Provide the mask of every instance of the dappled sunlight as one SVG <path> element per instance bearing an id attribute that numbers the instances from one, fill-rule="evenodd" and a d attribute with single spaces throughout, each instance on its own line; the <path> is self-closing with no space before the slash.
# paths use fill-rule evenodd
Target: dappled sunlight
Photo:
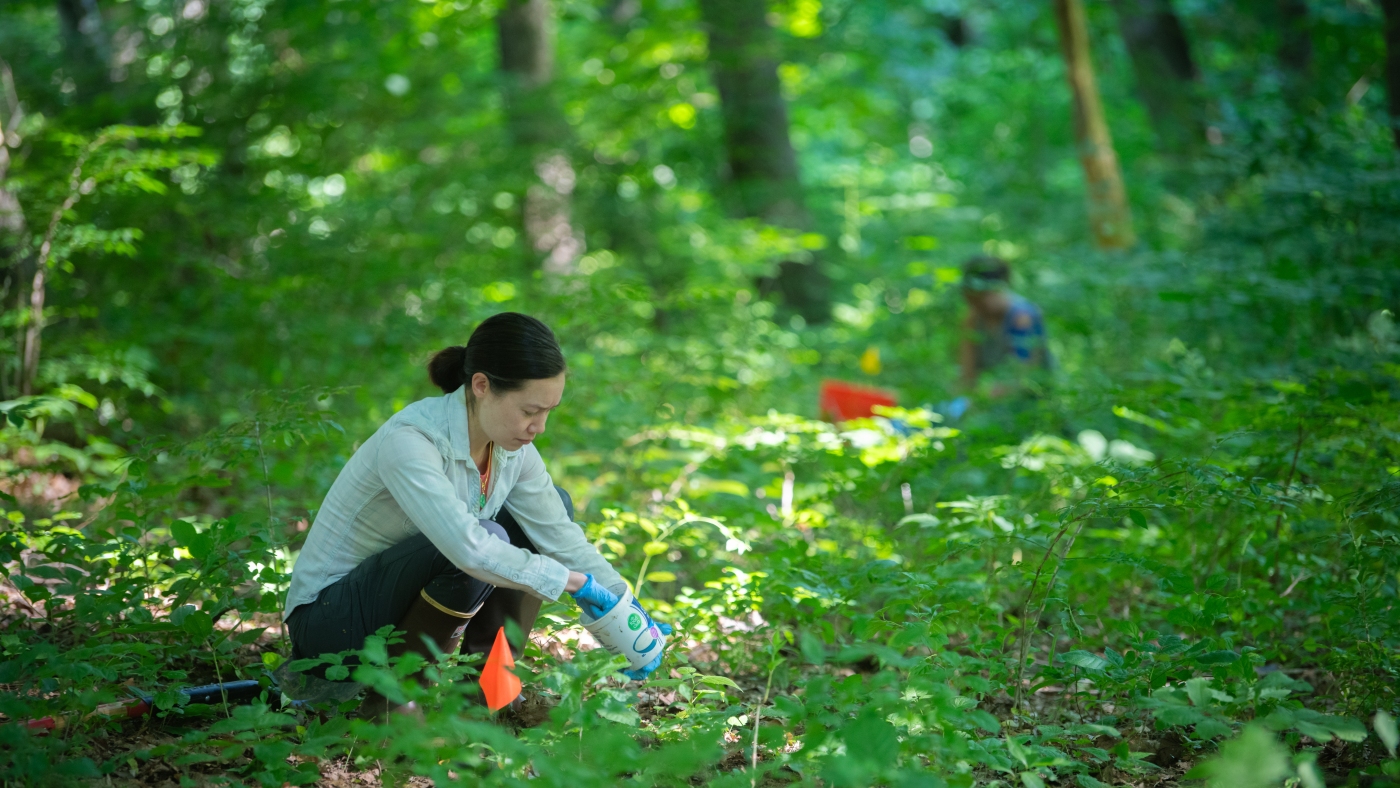
<path id="1" fill-rule="evenodd" d="M 337 0 L 324 6 L 263 0 L 69 1 L 0 5 L 0 624 L 0 785 L 908 786 L 1018 788 L 1367 788 L 1396 780 L 1400 673 L 1400 202 L 1396 2 L 975 1 Z M 472 613 L 389 571 L 343 605 L 310 598 L 354 648 L 317 654 L 285 607 L 294 572 L 352 555 L 359 566 L 423 537 L 482 605 Z M 487 318 L 509 311 L 538 318 L 553 334 L 489 364 L 459 348 Z M 445 437 L 412 420 L 435 390 L 423 364 L 445 346 L 444 393 L 484 373 L 487 387 Z M 377 482 L 407 468 L 374 437 L 390 420 L 429 455 L 397 492 Z M 518 417 L 497 407 L 547 381 L 558 400 L 522 406 L 529 434 L 485 432 Z M 350 538 L 317 545 L 346 499 Z M 430 625 L 370 606 L 401 602 L 399 589 Z M 492 517 L 512 547 L 481 536 Z M 380 477 L 345 470 L 383 459 Z M 549 485 L 574 503 L 570 524 Z"/>

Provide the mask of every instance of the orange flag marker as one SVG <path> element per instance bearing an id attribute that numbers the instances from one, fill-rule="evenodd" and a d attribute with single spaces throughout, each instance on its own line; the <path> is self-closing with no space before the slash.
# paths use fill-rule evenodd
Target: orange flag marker
<path id="1" fill-rule="evenodd" d="M 508 705 L 521 694 L 522 686 L 521 679 L 512 672 L 515 663 L 502 626 L 498 633 L 490 653 L 481 673 L 480 686 L 490 709 L 495 712 Z"/>

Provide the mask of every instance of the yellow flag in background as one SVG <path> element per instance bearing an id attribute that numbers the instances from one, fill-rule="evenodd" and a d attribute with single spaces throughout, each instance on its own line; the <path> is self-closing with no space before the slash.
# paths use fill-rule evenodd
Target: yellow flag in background
<path id="1" fill-rule="evenodd" d="M 874 346 L 869 346 L 860 358 L 859 363 L 860 369 L 868 375 L 876 375 L 880 373 L 882 368 L 879 349 Z"/>

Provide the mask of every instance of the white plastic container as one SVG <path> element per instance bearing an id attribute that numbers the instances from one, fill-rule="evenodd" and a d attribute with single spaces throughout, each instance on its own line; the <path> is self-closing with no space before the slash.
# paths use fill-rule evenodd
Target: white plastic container
<path id="1" fill-rule="evenodd" d="M 619 602 L 605 615 L 590 622 L 583 622 L 584 626 L 608 652 L 626 657 L 631 669 L 638 669 L 653 661 L 664 649 L 666 638 L 654 624 L 648 625 L 648 617 L 631 592 L 627 591 L 621 597 Z"/>

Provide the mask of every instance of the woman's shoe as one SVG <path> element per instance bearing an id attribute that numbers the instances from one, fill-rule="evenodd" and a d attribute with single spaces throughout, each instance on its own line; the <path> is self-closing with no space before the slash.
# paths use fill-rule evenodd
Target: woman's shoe
<path id="1" fill-rule="evenodd" d="M 403 642 L 388 646 L 388 653 L 391 658 L 414 652 L 431 660 L 432 653 L 427 644 L 430 640 L 439 652 L 450 655 L 458 650 L 469 624 L 481 609 L 481 605 L 469 612 L 456 611 L 434 600 L 424 589 L 412 603 L 397 628 L 404 631 Z M 373 689 L 369 689 L 357 713 L 363 718 L 382 721 L 392 714 L 405 714 L 421 718 L 423 712 L 413 703 L 395 704 Z M 535 607 L 537 614 L 539 607 L 538 602 Z"/>
<path id="2" fill-rule="evenodd" d="M 494 644 L 497 633 L 505 626 L 507 621 L 513 621 L 526 638 L 532 630 L 543 603 L 536 597 L 518 589 L 496 588 L 478 609 L 466 628 L 461 647 L 463 654 L 489 654 Z M 519 660 L 522 654 L 522 647 L 511 643 L 510 648 L 514 659 Z M 514 700 L 507 708 L 518 710 L 523 702 L 523 695 Z"/>

